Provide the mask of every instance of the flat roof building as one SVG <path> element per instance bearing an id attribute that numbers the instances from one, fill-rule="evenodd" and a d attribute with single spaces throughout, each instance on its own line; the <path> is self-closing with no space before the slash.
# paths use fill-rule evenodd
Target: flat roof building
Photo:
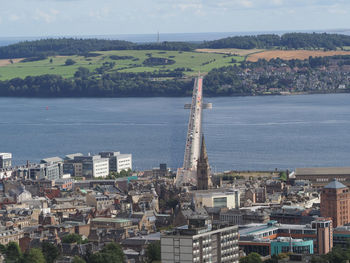
<path id="1" fill-rule="evenodd" d="M 227 262 L 234 263 L 238 263 L 239 259 L 238 236 L 238 226 L 231 226 L 222 228 L 212 229 L 211 220 L 204 218 L 189 219 L 189 224 L 175 229 L 162 235 L 161 238 L 161 259 L 162 263 L 180 263 L 203 262 L 222 263 Z"/>
<path id="2" fill-rule="evenodd" d="M 0 153 L 0 169 L 6 169 L 11 167 L 12 165 L 12 154 L 10 153 Z"/>
<path id="3" fill-rule="evenodd" d="M 110 172 L 117 172 L 119 173 L 124 170 L 132 170 L 132 154 L 122 154 L 119 152 L 100 152 L 99 155 L 104 158 L 108 158 L 109 160 L 109 166 Z"/>
<path id="4" fill-rule="evenodd" d="M 328 184 L 334 179 L 346 185 L 346 186 L 350 186 L 350 167 L 318 167 L 316 168 L 296 168 L 295 172 L 295 176 L 297 180 L 309 180 L 312 186 L 317 188 L 321 188 Z"/>

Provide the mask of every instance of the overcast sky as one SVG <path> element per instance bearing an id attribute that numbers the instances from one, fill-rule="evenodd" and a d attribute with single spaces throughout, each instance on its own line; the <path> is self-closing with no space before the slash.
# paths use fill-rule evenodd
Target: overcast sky
<path id="1" fill-rule="evenodd" d="M 297 30 L 317 30 L 342 29 L 350 27 L 350 0 L 0 0 L 0 37 L 19 36 L 99 35 L 126 34 L 143 34 L 159 32 L 166 33 L 215 32 L 231 32 Z"/>

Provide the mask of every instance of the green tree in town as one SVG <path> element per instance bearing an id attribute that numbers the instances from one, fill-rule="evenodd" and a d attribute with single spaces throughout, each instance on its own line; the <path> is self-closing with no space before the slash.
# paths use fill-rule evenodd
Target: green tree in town
<path id="1" fill-rule="evenodd" d="M 101 251 L 92 255 L 91 256 L 87 261 L 89 263 L 120 263 L 124 262 L 124 254 L 119 244 L 113 243 L 109 243 L 111 244 L 106 245 Z"/>
<path id="2" fill-rule="evenodd" d="M 9 242 L 6 247 L 5 258 L 5 262 L 8 263 L 16 263 L 21 261 L 22 257 L 22 253 L 20 249 L 18 244 L 14 242 Z"/>
<path id="3" fill-rule="evenodd" d="M 43 242 L 42 247 L 42 251 L 44 255 L 45 259 L 47 263 L 52 263 L 58 258 L 60 254 L 60 249 L 59 251 L 58 247 L 51 243 L 47 242 Z"/>
<path id="4" fill-rule="evenodd" d="M 239 260 L 240 263 L 261 263 L 263 262 L 259 254 L 254 252 L 253 252 L 248 255 L 249 256 L 244 257 Z"/>
<path id="5" fill-rule="evenodd" d="M 33 248 L 29 250 L 29 252 L 24 255 L 23 263 L 46 263 L 45 257 L 44 256 L 41 250 L 37 248 Z"/>
<path id="6" fill-rule="evenodd" d="M 62 243 L 72 243 L 83 244 L 88 242 L 84 240 L 83 240 L 81 235 L 75 233 L 69 234 L 61 238 Z"/>
<path id="7" fill-rule="evenodd" d="M 146 258 L 147 262 L 151 263 L 155 261 L 160 261 L 161 259 L 161 249 L 160 242 L 158 241 L 151 243 L 147 246 L 146 254 Z"/>
<path id="8" fill-rule="evenodd" d="M 72 262 L 73 263 L 85 263 L 87 262 L 83 259 L 77 256 L 75 256 Z"/>

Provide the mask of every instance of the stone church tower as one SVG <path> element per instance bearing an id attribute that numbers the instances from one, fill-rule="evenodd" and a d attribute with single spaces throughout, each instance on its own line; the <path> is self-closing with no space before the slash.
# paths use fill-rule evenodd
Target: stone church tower
<path id="1" fill-rule="evenodd" d="M 204 138 L 204 136 L 202 136 L 201 148 L 200 152 L 200 156 L 197 163 L 197 190 L 205 190 L 209 189 L 212 185 L 212 183 L 210 177 L 210 168 Z"/>

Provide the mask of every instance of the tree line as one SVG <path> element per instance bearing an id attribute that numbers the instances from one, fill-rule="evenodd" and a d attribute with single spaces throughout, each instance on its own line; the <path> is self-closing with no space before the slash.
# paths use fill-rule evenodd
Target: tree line
<path id="1" fill-rule="evenodd" d="M 284 48 L 289 49 L 317 49 L 334 50 L 338 47 L 350 46 L 350 36 L 339 34 L 315 33 L 286 33 L 281 36 L 274 34 L 269 34 L 246 36 L 238 36 L 230 37 L 212 41 L 205 42 L 202 46 L 208 48 L 212 48 L 216 49 L 221 48 L 229 48 L 250 49 L 254 48 L 265 49 L 276 47 Z"/>
<path id="2" fill-rule="evenodd" d="M 190 51 L 195 47 L 192 43 L 178 42 L 167 42 L 157 43 L 137 44 L 132 42 L 117 40 L 91 39 L 59 38 L 61 39 L 46 39 L 31 41 L 25 41 L 2 47 L 0 47 L 0 59 L 27 58 L 35 58 L 31 60 L 37 60 L 44 59 L 48 56 L 62 55 L 66 56 L 71 55 L 80 55 L 88 57 L 94 56 L 94 53 L 89 53 L 95 51 L 124 50 L 167 50 Z"/>
<path id="3" fill-rule="evenodd" d="M 117 40 L 95 39 L 80 39 L 72 38 L 44 39 L 32 41 L 25 41 L 2 47 L 0 47 L 0 59 L 27 58 L 42 59 L 48 56 L 61 55 L 78 55 L 91 56 L 91 52 L 97 51 L 120 50 L 164 50 L 187 51 L 191 51 L 197 48 L 238 48 L 242 49 L 263 48 L 270 48 L 275 47 L 293 49 L 305 48 L 335 50 L 337 47 L 350 46 L 350 36 L 340 34 L 314 33 L 286 33 L 281 36 L 274 34 L 267 34 L 247 36 L 234 36 L 212 41 L 207 41 L 203 43 L 181 42 L 167 42 L 138 44 L 133 42 Z"/>

